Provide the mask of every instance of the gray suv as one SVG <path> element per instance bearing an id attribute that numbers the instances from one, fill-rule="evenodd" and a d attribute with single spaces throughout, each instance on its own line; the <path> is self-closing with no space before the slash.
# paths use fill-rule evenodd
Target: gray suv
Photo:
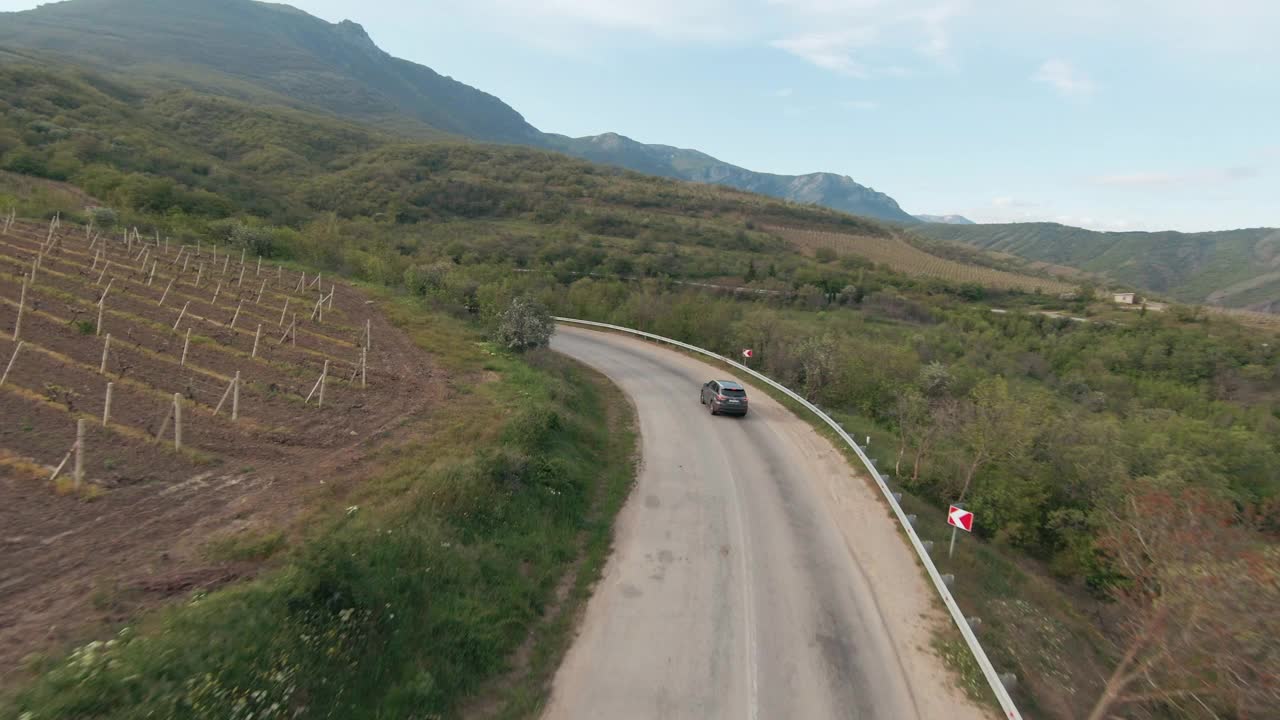
<path id="1" fill-rule="evenodd" d="M 724 380 L 713 380 L 704 384 L 701 389 L 700 398 L 701 403 L 708 406 L 712 415 L 725 414 L 745 416 L 748 410 L 748 401 L 744 387 L 737 382 Z"/>

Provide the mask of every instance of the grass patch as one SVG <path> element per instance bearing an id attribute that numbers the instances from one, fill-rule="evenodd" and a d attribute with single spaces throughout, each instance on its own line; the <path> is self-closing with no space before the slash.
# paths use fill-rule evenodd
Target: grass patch
<path id="1" fill-rule="evenodd" d="M 431 411 L 382 472 L 359 483 L 353 496 L 319 514 L 281 567 L 247 584 L 218 591 L 150 615 L 108 643 L 91 643 L 58 660 L 0 711 L 2 716 L 106 718 L 159 717 L 220 718 L 430 718 L 450 715 L 462 700 L 508 669 L 511 654 L 535 632 L 528 670 L 499 703 L 507 718 L 537 705 L 569 636 L 570 612 L 543 621 L 566 571 L 580 558 L 569 606 L 584 597 L 607 552 L 612 519 L 630 484 L 634 434 L 608 419 L 597 381 L 572 363 L 548 352 L 521 359 L 494 352 L 464 323 L 417 310 L 407 301 L 395 300 L 390 312 L 419 343 L 441 354 L 441 364 L 459 372 L 490 362 L 492 378 Z M 223 546 L 225 552 L 255 552 L 274 544 L 267 537 Z"/>
<path id="2" fill-rule="evenodd" d="M 216 539 L 207 544 L 203 553 L 210 561 L 264 561 L 274 556 L 287 545 L 287 540 L 283 532 L 279 530 L 262 532 L 246 532 Z"/>

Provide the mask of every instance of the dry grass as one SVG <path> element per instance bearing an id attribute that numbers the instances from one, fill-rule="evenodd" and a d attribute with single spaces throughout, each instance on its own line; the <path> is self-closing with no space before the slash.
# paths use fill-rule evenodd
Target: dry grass
<path id="1" fill-rule="evenodd" d="M 820 248 L 829 248 L 839 254 L 856 255 L 904 274 L 931 277 L 955 283 L 971 283 L 999 289 L 1060 294 L 1074 291 L 1076 286 L 1055 279 L 1030 276 L 955 261 L 930 254 L 897 237 L 877 237 L 775 227 L 768 229 L 807 253 L 814 254 Z"/>

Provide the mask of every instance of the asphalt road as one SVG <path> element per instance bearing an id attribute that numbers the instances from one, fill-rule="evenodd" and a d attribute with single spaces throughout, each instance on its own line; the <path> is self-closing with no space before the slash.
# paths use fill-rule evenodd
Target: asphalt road
<path id="1" fill-rule="evenodd" d="M 883 555 L 899 567 L 867 569 L 860 563 L 837 507 L 844 504 L 815 477 L 831 474 L 832 457 L 818 458 L 817 433 L 759 391 L 751 392 L 751 412 L 746 418 L 712 417 L 698 399 L 699 388 L 708 378 L 729 376 L 685 355 L 628 337 L 561 326 L 551 347 L 605 373 L 636 406 L 642 439 L 643 464 L 633 493 L 619 518 L 614 554 L 588 606 L 576 639 L 556 677 L 545 719 L 699 718 L 764 719 L 882 718 L 888 720 L 935 719 L 934 707 L 945 708 L 954 692 L 943 672 L 919 672 L 923 626 L 928 597 L 886 597 L 886 588 L 874 588 L 876 575 L 905 575 L 907 584 L 887 592 L 909 594 L 928 592 L 883 510 L 876 508 L 868 490 L 858 489 L 871 503 L 873 558 Z M 915 616 L 881 610 L 902 600 Z M 978 717 L 971 707 L 949 716 Z"/>

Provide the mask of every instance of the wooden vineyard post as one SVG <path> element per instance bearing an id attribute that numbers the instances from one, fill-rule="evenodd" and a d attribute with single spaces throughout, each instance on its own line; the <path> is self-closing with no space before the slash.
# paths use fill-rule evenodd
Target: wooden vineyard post
<path id="1" fill-rule="evenodd" d="M 22 341 L 18 341 L 12 356 L 7 364 L 3 375 L 0 375 L 0 386 L 3 386 L 7 379 L 15 363 L 19 353 L 22 348 L 24 343 Z"/>
<path id="2" fill-rule="evenodd" d="M 288 309 L 290 298 L 286 296 L 286 301 L 282 310 L 281 316 L 277 326 L 283 326 L 283 322 L 286 316 Z"/>
<path id="3" fill-rule="evenodd" d="M 361 362 L 360 366 L 361 380 L 361 385 L 362 389 L 367 388 L 367 346 L 362 346 L 361 351 Z"/>
<path id="4" fill-rule="evenodd" d="M 187 358 L 189 348 L 191 332 L 191 328 L 187 328 L 186 334 L 181 358 L 180 367 L 185 367 L 185 362 Z"/>
<path id="5" fill-rule="evenodd" d="M 82 418 L 77 420 L 77 424 L 76 439 L 74 449 L 75 458 L 74 463 L 73 477 L 76 490 L 79 489 L 84 477 L 84 449 L 85 427 L 85 420 Z"/>
<path id="6" fill-rule="evenodd" d="M 282 266 L 277 265 L 277 269 L 278 273 L 277 274 L 277 288 L 282 285 Z"/>
<path id="7" fill-rule="evenodd" d="M 100 285 L 106 274 L 111 264 L 109 258 L 104 264 L 104 265 L 98 279 L 95 281 L 95 285 Z"/>
<path id="8" fill-rule="evenodd" d="M 261 267 L 262 257 L 258 255 L 256 271 L 255 275 L 256 277 L 261 275 Z"/>
<path id="9" fill-rule="evenodd" d="M 105 301 L 114 281 L 113 277 L 97 303 L 98 307 L 98 314 L 95 329 L 95 334 L 100 336 L 102 331 L 104 311 L 105 307 Z"/>
<path id="10" fill-rule="evenodd" d="M 246 249 L 242 248 L 242 252 L 240 260 L 240 264 L 243 270 L 243 268 L 245 260 L 245 255 Z"/>
<path id="11" fill-rule="evenodd" d="M 100 374 L 106 374 L 106 369 L 111 341 L 111 335 L 107 334 L 105 338 L 102 356 L 100 366 Z"/>
<path id="12" fill-rule="evenodd" d="M 318 407 L 323 407 L 324 386 L 327 376 L 329 362 L 326 358 L 321 376 L 313 388 L 304 401 L 304 404 L 308 404 L 310 400 L 319 390 Z"/>
<path id="13" fill-rule="evenodd" d="M 334 296 L 336 292 L 336 284 L 331 284 L 331 289 L 328 298 L 328 305 L 329 309 L 332 309 Z"/>
<path id="14" fill-rule="evenodd" d="M 173 400 L 174 432 L 174 444 L 175 450 L 181 450 L 182 446 L 182 412 L 181 397 L 180 393 L 173 393 Z"/>
<path id="15" fill-rule="evenodd" d="M 37 279 L 37 271 L 39 267 L 40 256 L 38 254 L 33 260 L 32 264 L 31 277 L 31 283 L 34 287 Z"/>
<path id="16" fill-rule="evenodd" d="M 265 289 L 266 281 L 264 278 L 261 283 L 260 288 L 256 296 L 255 300 L 255 304 L 260 304 L 261 299 L 263 293 Z"/>
<path id="17" fill-rule="evenodd" d="M 95 254 L 94 261 L 90 269 L 91 272 L 97 270 L 98 263 L 100 262 L 102 253 L 102 247 L 99 247 L 97 253 Z"/>
<path id="18" fill-rule="evenodd" d="M 300 276 L 299 281 L 297 285 L 294 290 L 295 293 L 302 291 L 305 280 L 305 271 L 303 271 Z"/>
<path id="19" fill-rule="evenodd" d="M 202 277 L 204 264 L 205 263 L 201 262 L 198 267 L 197 276 L 195 280 L 194 287 L 199 288 Z"/>
<path id="20" fill-rule="evenodd" d="M 252 351 L 251 358 L 255 358 L 258 351 L 259 343 L 261 335 L 262 327 L 261 323 L 259 323 L 256 330 L 254 342 Z"/>
<path id="21" fill-rule="evenodd" d="M 243 279 L 244 275 L 244 267 L 245 266 L 241 265 L 240 270 L 237 286 L 238 288 L 242 286 Z"/>
<path id="22" fill-rule="evenodd" d="M 243 300 L 240 300 L 237 306 L 236 310 L 230 323 L 229 327 L 234 330 L 239 315 L 243 304 Z"/>
<path id="23" fill-rule="evenodd" d="M 179 325 L 184 318 L 187 310 L 189 306 L 189 300 L 184 305 L 173 327 L 174 332 L 178 329 Z"/>
<path id="24" fill-rule="evenodd" d="M 219 296 L 222 282 L 220 280 L 216 287 L 215 292 L 211 301 L 211 304 L 217 305 L 215 304 Z"/>
<path id="25" fill-rule="evenodd" d="M 147 284 L 149 288 L 152 285 L 158 264 L 158 260 L 154 260 L 156 261 L 152 261 L 151 270 L 148 279 Z"/>
<path id="26" fill-rule="evenodd" d="M 25 307 L 25 300 L 28 282 L 26 276 L 24 276 L 20 293 L 20 300 L 17 311 L 17 315 L 13 335 L 13 340 L 18 341 L 20 336 L 21 324 L 23 314 Z"/>
<path id="27" fill-rule="evenodd" d="M 318 403 L 318 407 L 322 409 L 323 403 L 329 363 L 327 359 L 324 364 L 320 381 Z"/>
<path id="28" fill-rule="evenodd" d="M 232 421 L 234 422 L 238 421 L 238 413 L 240 393 L 241 373 L 237 370 L 233 381 L 232 402 Z"/>
<path id="29" fill-rule="evenodd" d="M 106 388 L 105 400 L 104 404 L 103 417 L 102 421 L 103 427 L 107 427 L 110 420 L 114 383 L 112 382 L 108 382 Z"/>
<path id="30" fill-rule="evenodd" d="M 183 255 L 183 262 L 182 273 L 185 273 L 187 271 L 189 262 L 191 256 L 190 252 Z"/>
<path id="31" fill-rule="evenodd" d="M 364 347 L 368 348 L 371 343 L 371 319 L 366 318 L 366 333 L 364 341 Z"/>
<path id="32" fill-rule="evenodd" d="M 158 302 L 158 306 L 163 306 L 165 300 L 171 289 L 176 278 L 171 278 L 165 290 L 162 294 L 160 301 Z"/>
<path id="33" fill-rule="evenodd" d="M 228 268 L 230 255 L 228 252 L 228 256 L 224 256 L 224 264 L 221 273 L 224 277 Z"/>

